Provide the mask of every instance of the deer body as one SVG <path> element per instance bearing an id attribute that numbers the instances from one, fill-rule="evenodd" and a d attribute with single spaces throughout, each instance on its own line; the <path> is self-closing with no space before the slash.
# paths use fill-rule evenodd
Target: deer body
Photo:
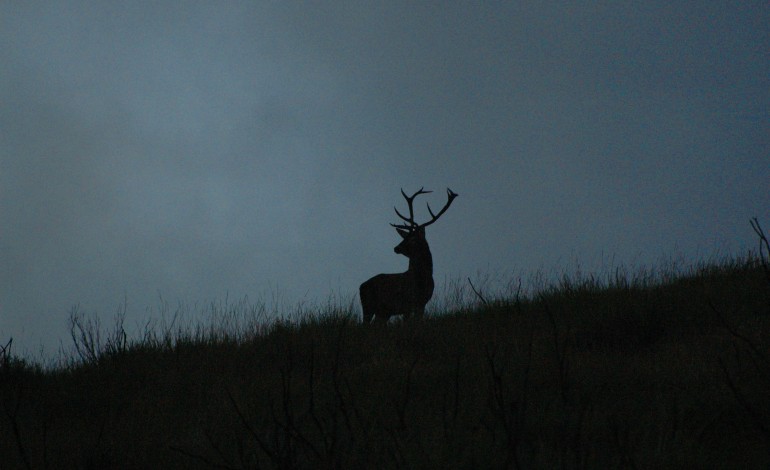
<path id="1" fill-rule="evenodd" d="M 396 210 L 397 214 L 410 225 L 393 225 L 404 240 L 394 248 L 395 253 L 409 257 L 409 266 L 407 271 L 402 273 L 376 275 L 362 284 L 359 290 L 363 313 L 363 323 L 370 323 L 374 317 L 375 322 L 386 322 L 391 316 L 401 315 L 406 319 L 412 317 L 422 317 L 426 306 L 432 295 L 434 289 L 432 256 L 425 235 L 424 227 L 434 222 L 443 214 L 457 195 L 448 189 L 448 201 L 443 209 L 436 215 L 427 207 L 433 218 L 427 223 L 419 225 L 414 222 L 412 202 L 417 195 L 430 192 L 422 189 L 409 198 L 402 192 L 409 205 L 410 217 L 406 218 Z"/>
<path id="2" fill-rule="evenodd" d="M 377 321 L 387 321 L 392 315 L 403 315 L 405 319 L 412 316 L 421 317 L 424 313 L 425 306 L 430 299 L 434 289 L 432 257 L 423 232 L 421 241 L 416 239 L 412 240 L 406 239 L 393 250 L 410 258 L 409 267 L 406 272 L 393 274 L 380 274 L 373 277 L 360 286 L 360 295 L 363 312 L 363 323 L 370 323 L 373 317 Z M 406 243 L 411 243 L 410 247 L 414 251 L 406 252 L 400 250 Z"/>

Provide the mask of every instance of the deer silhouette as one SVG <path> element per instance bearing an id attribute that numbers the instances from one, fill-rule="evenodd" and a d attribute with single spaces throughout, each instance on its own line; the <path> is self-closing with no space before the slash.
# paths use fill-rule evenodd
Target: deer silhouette
<path id="1" fill-rule="evenodd" d="M 448 200 L 442 209 L 435 215 L 428 204 L 427 208 L 432 218 L 427 222 L 419 224 L 414 221 L 413 201 L 418 195 L 430 193 L 422 188 L 410 197 L 402 189 L 401 193 L 408 203 L 409 215 L 408 219 L 394 207 L 396 213 L 406 224 L 391 224 L 403 239 L 394 249 L 395 253 L 405 255 L 409 260 L 408 270 L 402 273 L 388 274 L 379 274 L 362 283 L 359 290 L 363 314 L 363 324 L 371 323 L 373 317 L 375 322 L 386 322 L 391 316 L 400 315 L 407 319 L 413 316 L 422 317 L 427 303 L 432 296 L 434 288 L 432 256 L 425 235 L 425 227 L 435 222 L 449 207 L 458 194 L 447 188 Z"/>

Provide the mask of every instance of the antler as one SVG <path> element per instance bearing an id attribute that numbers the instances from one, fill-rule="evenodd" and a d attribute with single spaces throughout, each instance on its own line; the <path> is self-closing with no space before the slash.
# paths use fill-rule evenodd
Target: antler
<path id="1" fill-rule="evenodd" d="M 430 208 L 429 204 L 427 204 L 428 210 L 432 217 L 430 221 L 420 225 L 420 227 L 424 227 L 429 225 L 433 223 L 448 209 L 452 202 L 459 194 L 453 192 L 451 189 L 447 188 L 447 193 L 448 199 L 445 205 L 439 212 L 436 216 Z"/>
<path id="2" fill-rule="evenodd" d="M 427 203 L 428 210 L 432 217 L 430 221 L 422 224 L 417 224 L 414 220 L 413 202 L 414 198 L 420 194 L 425 194 L 433 192 L 431 191 L 426 191 L 422 188 L 410 197 L 405 194 L 402 188 L 401 193 L 407 202 L 409 210 L 409 218 L 404 216 L 394 207 L 396 214 L 403 220 L 409 224 L 389 224 L 398 229 L 404 229 L 409 231 L 413 231 L 419 228 L 425 227 L 435 222 L 449 207 L 458 194 L 447 188 L 448 199 L 444 207 L 440 210 L 438 214 L 434 214 L 429 205 Z"/>
<path id="3" fill-rule="evenodd" d="M 419 225 L 414 222 L 413 201 L 416 196 L 423 194 L 431 193 L 433 191 L 425 191 L 423 186 L 420 190 L 419 190 L 410 197 L 401 189 L 401 193 L 406 200 L 408 205 L 409 211 L 409 218 L 407 218 L 400 213 L 394 205 L 395 212 L 402 220 L 406 221 L 410 225 L 402 225 L 390 224 L 397 228 L 401 228 L 409 230 L 413 230 Z"/>

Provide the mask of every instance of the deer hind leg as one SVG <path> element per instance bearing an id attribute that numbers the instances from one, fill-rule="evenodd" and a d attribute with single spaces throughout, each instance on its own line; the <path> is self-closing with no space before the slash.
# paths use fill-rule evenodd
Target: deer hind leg
<path id="1" fill-rule="evenodd" d="M 367 324 L 371 323 L 373 317 L 375 317 L 374 313 L 374 309 L 370 302 L 364 302 L 362 297 L 362 323 Z"/>
<path id="2" fill-rule="evenodd" d="M 377 318 L 378 309 L 377 300 L 370 289 L 365 284 L 361 286 L 359 293 L 362 307 L 362 323 L 367 324 L 371 323 L 373 318 Z"/>
<path id="3" fill-rule="evenodd" d="M 421 307 L 417 307 L 414 312 L 414 317 L 419 320 L 420 319 L 424 318 L 425 308 L 424 306 Z"/>

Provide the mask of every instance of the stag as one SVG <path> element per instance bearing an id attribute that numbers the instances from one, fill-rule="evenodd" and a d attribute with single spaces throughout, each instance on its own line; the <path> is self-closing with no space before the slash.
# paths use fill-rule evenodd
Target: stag
<path id="1" fill-rule="evenodd" d="M 401 193 L 407 202 L 409 213 L 408 219 L 394 207 L 395 213 L 406 223 L 402 224 L 391 224 L 403 239 L 394 249 L 395 253 L 405 255 L 409 260 L 408 270 L 402 273 L 388 274 L 379 274 L 362 283 L 359 290 L 363 314 L 363 324 L 369 324 L 373 317 L 376 322 L 387 322 L 391 316 L 400 315 L 407 319 L 413 316 L 422 318 L 427 302 L 431 299 L 434 288 L 432 256 L 425 235 L 425 227 L 435 222 L 449 207 L 458 194 L 447 188 L 448 201 L 436 215 L 427 204 L 431 219 L 420 225 L 414 221 L 413 201 L 418 195 L 430 193 L 422 188 L 410 197 L 402 189 Z"/>

